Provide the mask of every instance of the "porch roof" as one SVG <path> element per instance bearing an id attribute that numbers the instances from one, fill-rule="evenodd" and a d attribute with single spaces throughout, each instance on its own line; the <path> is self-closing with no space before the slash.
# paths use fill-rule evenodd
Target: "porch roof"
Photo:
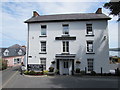
<path id="1" fill-rule="evenodd" d="M 75 59 L 76 54 L 67 54 L 63 53 L 65 54 L 61 53 L 63 54 L 56 54 L 55 58 L 56 56 L 56 59 Z"/>

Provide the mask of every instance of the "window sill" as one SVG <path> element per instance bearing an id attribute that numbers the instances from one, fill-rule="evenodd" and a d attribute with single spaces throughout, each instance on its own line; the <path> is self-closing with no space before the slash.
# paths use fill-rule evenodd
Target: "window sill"
<path id="1" fill-rule="evenodd" d="M 63 34 L 60 36 L 65 37 L 71 36 L 68 34 Z"/>
<path id="2" fill-rule="evenodd" d="M 41 52 L 38 54 L 47 54 L 47 52 Z"/>
<path id="3" fill-rule="evenodd" d="M 86 37 L 93 37 L 95 35 L 86 35 Z"/>
<path id="4" fill-rule="evenodd" d="M 60 54 L 66 54 L 64 55 L 69 54 L 71 53 L 68 52 L 63 52 Z"/>
<path id="5" fill-rule="evenodd" d="M 88 52 L 85 54 L 96 54 L 93 52 Z"/>
<path id="6" fill-rule="evenodd" d="M 45 35 L 41 35 L 38 37 L 48 37 Z"/>

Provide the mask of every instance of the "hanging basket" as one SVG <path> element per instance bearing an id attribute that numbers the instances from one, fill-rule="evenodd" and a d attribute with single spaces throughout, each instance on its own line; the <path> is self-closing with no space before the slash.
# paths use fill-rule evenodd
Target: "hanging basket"
<path id="1" fill-rule="evenodd" d="M 55 61 L 50 62 L 53 64 L 55 64 Z"/>
<path id="2" fill-rule="evenodd" d="M 76 61 L 77 65 L 78 64 L 82 63 L 80 61 Z"/>

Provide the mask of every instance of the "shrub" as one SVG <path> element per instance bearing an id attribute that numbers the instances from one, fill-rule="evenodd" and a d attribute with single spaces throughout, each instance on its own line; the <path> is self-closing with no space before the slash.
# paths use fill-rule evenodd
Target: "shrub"
<path id="1" fill-rule="evenodd" d="M 34 71 L 29 71 L 29 73 L 27 74 L 31 75 L 35 75 L 37 73 Z"/>
<path id="2" fill-rule="evenodd" d="M 2 60 L 2 70 L 7 69 L 7 60 Z"/>
<path id="3" fill-rule="evenodd" d="M 44 70 L 43 73 L 44 74 L 48 74 L 48 70 Z"/>
<path id="4" fill-rule="evenodd" d="M 29 74 L 29 71 L 25 71 L 24 73 L 25 75 Z"/>
<path id="5" fill-rule="evenodd" d="M 54 71 L 54 67 L 49 67 L 49 72 L 53 72 Z"/>
<path id="6" fill-rule="evenodd" d="M 85 75 L 87 73 L 83 70 L 79 72 L 82 74 L 80 75 Z"/>
<path id="7" fill-rule="evenodd" d="M 91 75 L 96 75 L 96 72 L 95 71 L 91 71 Z"/>
<path id="8" fill-rule="evenodd" d="M 80 73 L 80 68 L 76 68 L 76 73 Z"/>

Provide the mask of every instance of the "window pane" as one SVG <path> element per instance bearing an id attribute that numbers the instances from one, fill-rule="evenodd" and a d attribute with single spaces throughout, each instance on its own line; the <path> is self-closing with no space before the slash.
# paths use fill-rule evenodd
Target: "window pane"
<path id="1" fill-rule="evenodd" d="M 93 59 L 87 59 L 88 63 L 88 71 L 93 71 Z"/>
<path id="2" fill-rule="evenodd" d="M 41 52 L 44 51 L 42 52 L 46 52 L 46 42 L 41 42 Z"/>
<path id="3" fill-rule="evenodd" d="M 93 52 L 93 41 L 87 41 L 87 52 Z"/>
<path id="4" fill-rule="evenodd" d="M 41 35 L 46 35 L 46 25 L 41 25 Z"/>
<path id="5" fill-rule="evenodd" d="M 63 41 L 63 52 L 69 52 L 69 42 L 67 41 Z"/>
<path id="6" fill-rule="evenodd" d="M 69 34 L 69 25 L 63 25 L 63 34 Z"/>
<path id="7" fill-rule="evenodd" d="M 86 24 L 87 34 L 88 34 L 92 35 L 93 33 L 92 28 L 92 24 Z"/>
<path id="8" fill-rule="evenodd" d="M 40 58 L 41 63 L 43 66 L 43 70 L 46 70 L 46 58 Z"/>

